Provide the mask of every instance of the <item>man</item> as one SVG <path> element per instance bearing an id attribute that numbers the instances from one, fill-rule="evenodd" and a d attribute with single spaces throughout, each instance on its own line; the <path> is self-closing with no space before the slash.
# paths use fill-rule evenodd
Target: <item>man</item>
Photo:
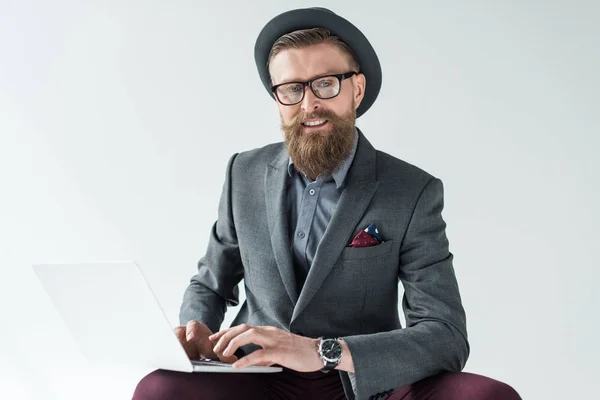
<path id="1" fill-rule="evenodd" d="M 278 105 L 285 141 L 233 155 L 228 163 L 217 219 L 212 229 L 207 251 L 198 264 L 198 270 L 185 293 L 177 333 L 190 358 L 219 358 L 241 369 L 250 365 L 278 365 L 284 368 L 280 374 L 189 374 L 158 370 L 145 377 L 136 388 L 134 399 L 302 398 L 313 399 L 520 399 L 515 390 L 503 383 L 483 376 L 461 372 L 469 355 L 466 322 L 442 218 L 443 188 L 441 181 L 420 169 L 374 148 L 354 123 L 374 102 L 381 86 L 381 71 L 377 55 L 366 38 L 353 24 L 324 8 L 292 10 L 273 18 L 262 30 L 255 45 L 255 57 L 261 80 Z M 237 284 L 244 279 L 247 298 L 230 328 L 219 331 L 227 305 L 238 304 Z M 402 329 L 398 313 L 398 281 L 406 289 L 402 303 L 408 327 Z"/>

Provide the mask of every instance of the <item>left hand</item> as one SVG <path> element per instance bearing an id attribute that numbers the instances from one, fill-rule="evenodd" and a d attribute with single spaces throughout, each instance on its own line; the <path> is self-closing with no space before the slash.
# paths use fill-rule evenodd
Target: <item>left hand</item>
<path id="1" fill-rule="evenodd" d="M 293 334 L 278 328 L 267 326 L 251 326 L 244 323 L 209 336 L 209 340 L 215 344 L 214 352 L 225 356 L 232 355 L 241 346 L 253 343 L 262 347 L 232 364 L 234 368 L 241 368 L 253 365 L 268 366 L 275 364 L 300 372 L 310 372 L 317 371 L 323 368 L 323 364 L 317 352 L 318 339 L 313 339 Z"/>

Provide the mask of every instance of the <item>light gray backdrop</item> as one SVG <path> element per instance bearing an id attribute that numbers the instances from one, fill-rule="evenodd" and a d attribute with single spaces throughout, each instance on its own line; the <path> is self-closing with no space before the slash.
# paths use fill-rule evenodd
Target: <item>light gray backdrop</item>
<path id="1" fill-rule="evenodd" d="M 142 264 L 171 322 L 176 325 L 181 296 L 206 246 L 210 228 L 214 220 L 227 159 L 233 153 L 281 140 L 277 109 L 260 84 L 253 60 L 253 42 L 266 20 L 290 8 L 318 5 L 307 1 L 154 1 L 0 0 L 0 399 L 128 399 L 137 381 L 149 371 L 101 368 L 86 364 L 46 297 L 29 266 L 36 263 L 134 259 Z M 599 10 L 598 1 L 333 1 L 320 3 L 352 21 L 371 39 L 383 66 L 383 87 L 377 103 L 358 123 L 374 146 L 427 170 L 445 181 L 448 237 L 468 319 L 471 355 L 465 370 L 507 381 L 527 399 L 591 398 L 598 374 L 598 280 L 599 178 Z"/>

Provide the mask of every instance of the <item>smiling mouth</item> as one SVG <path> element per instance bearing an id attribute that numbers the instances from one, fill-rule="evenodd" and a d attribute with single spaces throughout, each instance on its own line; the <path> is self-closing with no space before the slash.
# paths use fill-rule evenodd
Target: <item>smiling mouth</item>
<path id="1" fill-rule="evenodd" d="M 306 121 L 302 123 L 302 126 L 307 127 L 321 127 L 324 125 L 329 121 L 325 119 L 321 119 L 323 120 L 310 121 Z"/>

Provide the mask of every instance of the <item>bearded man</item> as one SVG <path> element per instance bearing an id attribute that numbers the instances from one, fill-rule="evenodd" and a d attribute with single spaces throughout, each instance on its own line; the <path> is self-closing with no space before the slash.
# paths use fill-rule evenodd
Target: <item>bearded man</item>
<path id="1" fill-rule="evenodd" d="M 267 374 L 188 373 L 160 370 L 150 373 L 137 385 L 134 400 L 163 399 L 373 399 L 512 400 L 521 398 L 510 385 L 481 375 L 461 372 L 470 353 L 465 316 L 443 219 L 443 186 L 441 180 L 417 167 L 374 148 L 355 122 L 373 105 L 381 87 L 381 67 L 371 43 L 352 23 L 324 8 L 311 8 L 288 11 L 269 21 L 257 38 L 254 55 L 261 81 L 278 106 L 285 141 L 234 154 L 228 162 L 218 210 L 218 218 L 212 228 L 208 248 L 185 292 L 176 332 L 190 359 L 217 358 L 241 370 L 249 366 L 281 366 L 283 372 Z M 239 304 L 237 285 L 243 278 L 247 297 L 231 327 L 220 330 L 227 306 Z M 401 326 L 398 308 L 398 282 L 404 285 L 403 307 L 407 327 Z"/>

